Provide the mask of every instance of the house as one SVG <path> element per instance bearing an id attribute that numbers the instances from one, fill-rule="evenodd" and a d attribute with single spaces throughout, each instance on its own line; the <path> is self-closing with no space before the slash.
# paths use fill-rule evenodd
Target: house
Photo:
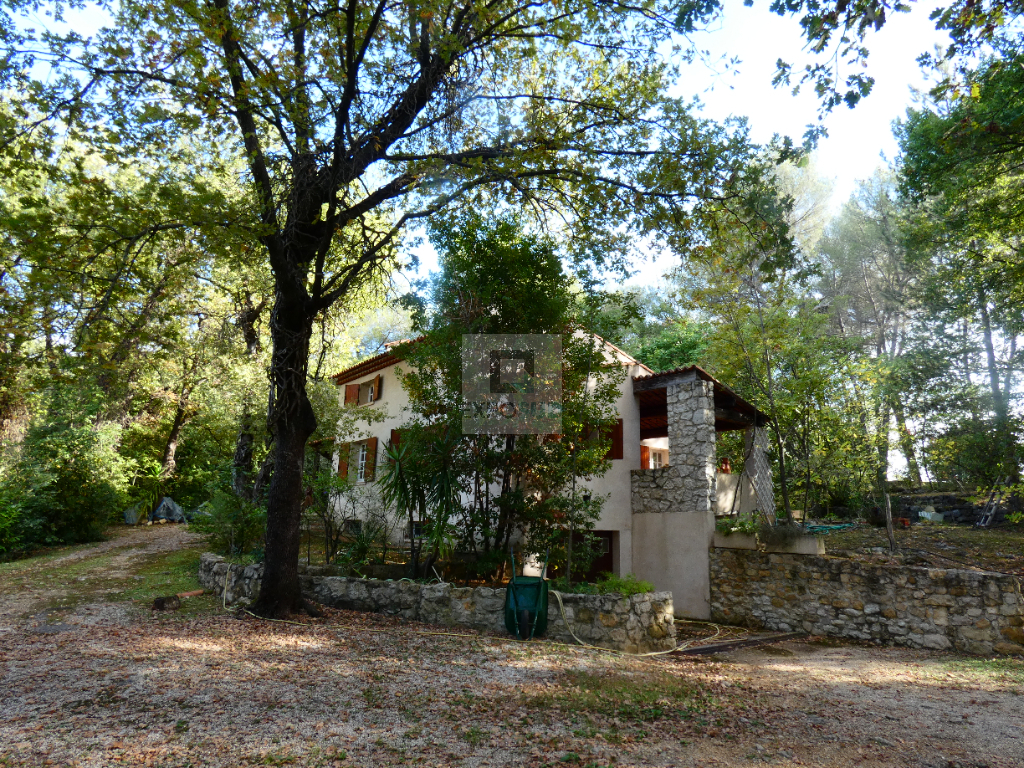
<path id="1" fill-rule="evenodd" d="M 602 539 L 603 551 L 594 569 L 622 575 L 630 573 L 673 592 L 676 615 L 707 619 L 711 613 L 708 550 L 714 535 L 714 515 L 758 510 L 773 515 L 771 475 L 766 456 L 765 415 L 696 365 L 658 374 L 614 345 L 599 339 L 607 360 L 619 363 L 625 370 L 615 405 L 620 418 L 611 433 L 610 467 L 604 476 L 587 481 L 580 487 L 606 499 L 595 533 Z M 385 413 L 383 420 L 368 426 L 370 437 L 344 445 L 335 456 L 338 469 L 356 483 L 372 483 L 384 445 L 408 419 L 408 397 L 399 377 L 406 364 L 392 347 L 335 375 L 334 379 L 344 403 L 368 405 Z M 747 448 L 742 476 L 717 471 L 716 434 L 732 430 L 745 430 Z"/>

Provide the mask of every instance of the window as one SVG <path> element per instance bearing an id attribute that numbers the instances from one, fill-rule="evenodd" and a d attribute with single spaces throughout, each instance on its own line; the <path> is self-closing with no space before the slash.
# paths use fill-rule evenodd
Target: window
<path id="1" fill-rule="evenodd" d="M 667 458 L 664 451 L 658 450 L 651 450 L 650 454 L 651 460 L 651 468 L 658 469 L 667 466 Z"/>
<path id="2" fill-rule="evenodd" d="M 360 442 L 357 447 L 358 452 L 357 469 L 357 480 L 360 482 L 366 482 L 367 446 L 365 442 Z"/>
<path id="3" fill-rule="evenodd" d="M 607 452 L 604 458 L 607 460 L 620 460 L 624 458 L 623 449 L 623 419 L 620 418 L 613 424 L 597 428 L 590 426 L 584 426 L 584 433 L 586 441 L 595 441 L 599 439 L 609 440 L 610 444 Z"/>
<path id="4" fill-rule="evenodd" d="M 351 405 L 365 405 L 373 403 L 380 400 L 382 392 L 382 375 L 379 374 L 371 379 L 360 383 L 348 384 L 344 386 L 344 397 L 343 401 L 346 406 Z"/>
<path id="5" fill-rule="evenodd" d="M 357 400 L 358 404 L 363 405 L 371 404 L 380 399 L 382 380 L 382 376 L 378 374 L 373 379 L 359 384 L 358 396 Z"/>
<path id="6" fill-rule="evenodd" d="M 374 437 L 366 440 L 350 443 L 339 444 L 339 453 L 338 474 L 353 483 L 373 482 L 375 478 L 376 459 L 378 446 L 378 438 Z"/>
<path id="7" fill-rule="evenodd" d="M 359 536 L 362 531 L 362 521 L 357 519 L 348 519 L 343 522 L 343 534 L 347 536 L 352 536 L 354 537 Z"/>

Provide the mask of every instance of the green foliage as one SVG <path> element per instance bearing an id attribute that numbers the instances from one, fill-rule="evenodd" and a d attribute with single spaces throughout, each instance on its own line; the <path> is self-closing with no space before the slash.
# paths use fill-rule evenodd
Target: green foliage
<path id="1" fill-rule="evenodd" d="M 551 581 L 551 588 L 561 592 L 577 594 L 619 594 L 626 597 L 655 591 L 655 585 L 648 581 L 637 579 L 635 575 L 631 573 L 621 577 L 608 572 L 595 582 L 591 583 L 583 582 L 571 584 L 563 577 Z"/>
<path id="2" fill-rule="evenodd" d="M 306 3 L 220 4 L 213 10 L 188 3 L 123 0 L 110 8 L 110 23 L 86 39 L 73 31 L 37 31 L 34 6 L 17 3 L 0 11 L 4 54 L 0 86 L 26 95 L 3 122 L 15 169 L 38 174 L 13 222 L 14 271 L 0 264 L 0 280 L 39 287 L 20 308 L 35 342 L 62 345 L 94 366 L 117 419 L 136 417 L 155 400 L 165 400 L 171 419 L 160 456 L 164 475 L 173 480 L 175 441 L 195 416 L 194 403 L 210 364 L 195 331 L 206 321 L 206 287 L 223 286 L 241 310 L 273 295 L 270 431 L 289 454 L 300 451 L 316 429 L 305 383 L 322 377 L 328 339 L 315 340 L 314 327 L 337 306 L 350 306 L 399 264 L 399 246 L 407 224 L 449 216 L 458 206 L 521 209 L 538 228 L 563 233 L 566 261 L 625 271 L 631 238 L 658 239 L 663 221 L 682 223 L 671 236 L 677 245 L 706 243 L 723 211 L 756 215 L 757 197 L 732 186 L 733 177 L 763 174 L 765 167 L 747 168 L 752 146 L 740 120 L 721 125 L 702 119 L 688 97 L 669 97 L 677 73 L 663 52 L 674 42 L 670 3 L 661 0 L 643 8 L 600 3 L 508 5 L 470 1 L 454 13 L 447 3 L 382 4 L 378 12 Z M 300 473 L 277 473 L 277 482 L 289 484 L 268 511 L 288 533 L 299 530 Z M 253 438 L 266 397 L 239 397 L 243 435 Z M 290 578 L 286 600 L 270 576 L 263 586 L 278 611 L 298 603 Z M 270 557 L 292 557 L 295 541 L 269 541 Z M 32 79 L 41 59 L 52 65 L 45 84 Z M 267 572 L 288 574 L 295 565 L 283 562 Z M 41 134 L 59 146 L 32 146 Z"/>
<path id="3" fill-rule="evenodd" d="M 761 527 L 761 521 L 755 516 L 745 516 L 741 517 L 722 517 L 717 519 L 715 525 L 716 531 L 727 536 L 734 533 L 747 534 L 757 534 Z"/>
<path id="4" fill-rule="evenodd" d="M 363 568 L 370 562 L 374 553 L 381 545 L 388 532 L 379 520 L 372 517 L 363 521 L 356 532 L 348 538 L 347 542 L 336 555 L 336 562 L 349 569 L 354 573 L 361 576 Z"/>
<path id="5" fill-rule="evenodd" d="M 59 384 L 44 393 L 46 417 L 38 417 L 26 433 L 20 456 L 9 474 L 0 481 L 0 498 L 4 503 L 8 542 L 0 542 L 2 549 L 90 541 L 102 538 L 104 529 L 120 514 L 127 502 L 127 487 L 130 465 L 117 451 L 123 430 L 118 424 L 91 419 L 89 403 L 74 400 L 79 393 L 68 385 Z"/>
<path id="6" fill-rule="evenodd" d="M 989 483 L 998 475 L 1020 476 L 1020 425 L 1012 406 L 1019 396 L 1013 377 L 1022 357 L 1016 343 L 1024 328 L 1019 309 L 1024 298 L 1024 261 L 1019 241 L 1024 218 L 1020 165 L 1024 160 L 1024 136 L 1021 132 L 1024 50 L 1020 36 L 999 38 L 985 57 L 949 76 L 933 95 L 942 97 L 910 112 L 896 130 L 901 148 L 900 189 L 910 207 L 904 236 L 926 275 L 922 300 L 932 317 L 930 333 L 923 343 L 945 370 L 935 371 L 925 391 L 938 406 L 936 418 L 926 420 L 927 459 L 941 477 L 966 486 Z"/>
<path id="7" fill-rule="evenodd" d="M 212 551 L 231 557 L 254 556 L 260 560 L 266 527 L 266 512 L 263 507 L 238 497 L 229 490 L 219 489 L 212 494 L 208 504 L 203 507 L 201 514 L 197 515 L 190 524 L 193 529 L 206 536 Z"/>
<path id="8" fill-rule="evenodd" d="M 24 518 L 24 493 L 20 483 L 13 481 L 9 476 L 4 480 L 0 481 L 0 559 L 21 550 L 25 544 L 30 543 L 25 541 Z"/>
<path id="9" fill-rule="evenodd" d="M 652 369 L 659 372 L 694 365 L 701 361 L 711 341 L 708 327 L 681 320 L 677 320 L 668 323 L 649 338 L 639 340 L 635 347 L 635 357 Z"/>
<path id="10" fill-rule="evenodd" d="M 615 298 L 593 292 L 581 292 L 564 269 L 552 240 L 526 231 L 524 221 L 513 215 L 471 213 L 434 225 L 431 234 L 440 253 L 442 270 L 433 283 L 430 305 L 421 304 L 413 325 L 425 338 L 404 351 L 411 365 L 402 383 L 410 394 L 414 418 L 402 428 L 402 445 L 389 449 L 390 464 L 384 479 L 388 501 L 412 522 L 414 515 L 423 523 L 429 547 L 438 554 L 446 545 L 472 552 L 479 576 L 485 577 L 504 567 L 510 541 L 517 532 L 527 535 L 527 552 L 541 554 L 550 549 L 555 568 L 566 562 L 569 530 L 584 534 L 600 516 L 601 498 L 585 503 L 580 493 L 573 495 L 573 480 L 604 473 L 609 442 L 599 429 L 612 423 L 622 369 L 606 358 L 597 340 L 585 332 L 588 318 Z M 464 333 L 558 334 L 563 344 L 562 435 L 462 435 L 462 379 L 461 338 Z M 574 573 L 583 567 L 584 552 L 574 553 Z M 589 372 L 592 390 L 583 395 Z"/>

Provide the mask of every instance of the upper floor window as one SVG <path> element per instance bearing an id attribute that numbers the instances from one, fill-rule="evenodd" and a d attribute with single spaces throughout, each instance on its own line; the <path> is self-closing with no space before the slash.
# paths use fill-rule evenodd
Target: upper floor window
<path id="1" fill-rule="evenodd" d="M 381 399 L 382 391 L 382 375 L 378 374 L 371 379 L 358 383 L 348 384 L 344 385 L 344 397 L 343 401 L 345 405 L 365 405 L 374 403 Z"/>

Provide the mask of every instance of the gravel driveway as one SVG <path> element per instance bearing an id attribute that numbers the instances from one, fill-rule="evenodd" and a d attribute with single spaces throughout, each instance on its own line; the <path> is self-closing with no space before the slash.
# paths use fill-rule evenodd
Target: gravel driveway
<path id="1" fill-rule="evenodd" d="M 1024 768 L 1024 662 L 972 660 L 938 653 L 804 642 L 738 651 L 711 659 L 629 658 L 540 642 L 523 643 L 340 610 L 301 624 L 274 623 L 223 613 L 212 598 L 197 598 L 189 613 L 151 614 L 142 602 L 104 602 L 102 592 L 74 602 L 67 591 L 90 581 L 89 558 L 115 563 L 119 579 L 132 580 L 134 569 L 174 547 L 196 546 L 183 528 L 135 530 L 129 538 L 77 550 L 71 560 L 55 557 L 0 566 L 0 766 L 220 766 L 267 765 L 340 766 L 422 765 L 427 766 L 872 766 Z"/>

